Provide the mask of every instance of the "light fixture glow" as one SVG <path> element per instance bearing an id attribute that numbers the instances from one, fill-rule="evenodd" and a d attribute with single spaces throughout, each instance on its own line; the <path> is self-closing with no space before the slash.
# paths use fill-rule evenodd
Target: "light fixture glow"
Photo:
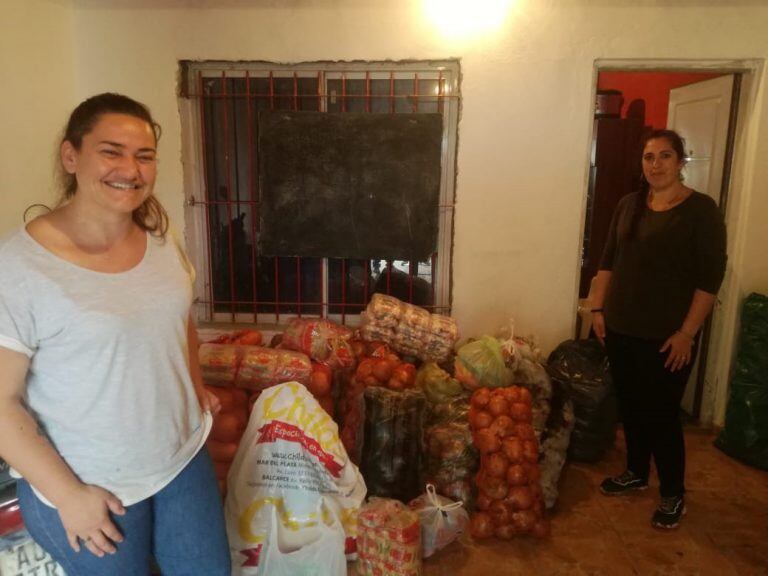
<path id="1" fill-rule="evenodd" d="M 491 32 L 501 27 L 511 8 L 512 0 L 423 0 L 425 13 L 429 21 L 433 23 L 440 32 L 447 37 L 459 39 Z"/>

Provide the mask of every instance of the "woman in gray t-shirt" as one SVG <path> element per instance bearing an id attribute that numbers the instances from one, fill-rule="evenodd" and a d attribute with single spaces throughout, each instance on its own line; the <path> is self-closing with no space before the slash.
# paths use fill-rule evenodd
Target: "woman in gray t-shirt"
<path id="1" fill-rule="evenodd" d="M 655 462 L 660 482 L 661 502 L 651 520 L 656 528 L 675 528 L 685 511 L 684 494 L 685 446 L 679 412 L 681 399 L 696 356 L 699 331 L 711 310 L 724 275 L 726 259 L 725 228 L 722 215 L 712 199 L 683 185 L 681 171 L 685 163 L 684 145 L 679 135 L 671 130 L 659 130 L 650 134 L 644 143 L 642 161 L 644 181 L 641 191 L 622 198 L 613 217 L 607 243 L 591 295 L 594 332 L 605 344 L 620 405 L 627 451 L 627 468 L 622 474 L 604 480 L 600 490 L 607 495 L 620 495 L 647 488 L 651 457 Z"/>
<path id="2" fill-rule="evenodd" d="M 70 116 L 59 151 L 64 184 L 63 199 L 53 211 L 36 219 L 0 243 L 0 431 L 0 454 L 19 475 L 18 492 L 23 517 L 30 534 L 68 573 L 94 576 L 149 575 L 153 556 L 165 574 L 230 575 L 230 561 L 220 498 L 212 465 L 204 445 L 218 401 L 203 388 L 197 363 L 196 333 L 191 316 L 193 270 L 168 230 L 168 217 L 154 195 L 158 127 L 145 106 L 125 96 L 106 93 L 82 102 Z"/>

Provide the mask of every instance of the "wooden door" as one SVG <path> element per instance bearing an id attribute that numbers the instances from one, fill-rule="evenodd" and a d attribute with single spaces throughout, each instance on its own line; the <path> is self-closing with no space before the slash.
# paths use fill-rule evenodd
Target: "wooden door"
<path id="1" fill-rule="evenodd" d="M 734 75 L 725 75 L 670 90 L 668 110 L 668 127 L 678 132 L 685 140 L 688 162 L 683 172 L 686 185 L 713 198 L 717 203 L 721 205 L 721 194 L 727 185 L 723 180 L 723 171 L 726 155 L 734 80 Z M 700 355 L 690 377 L 682 403 L 685 411 L 708 422 L 714 409 L 715 396 L 724 393 L 716 389 L 715 382 L 719 382 L 719 386 L 727 386 L 727 375 L 716 378 L 717 372 L 723 372 L 723 364 L 729 364 L 724 358 L 720 361 L 713 357 L 712 362 Z M 727 296 L 724 290 L 728 282 L 724 282 L 712 315 L 711 328 L 702 334 L 702 339 L 709 339 L 701 350 L 715 350 L 722 333 L 720 310 L 720 304 Z M 699 381 L 699 372 L 702 361 L 707 363 L 703 380 Z"/>

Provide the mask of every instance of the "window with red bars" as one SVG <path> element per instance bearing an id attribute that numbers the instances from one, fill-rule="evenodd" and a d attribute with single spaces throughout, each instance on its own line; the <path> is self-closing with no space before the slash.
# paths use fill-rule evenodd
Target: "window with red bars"
<path id="1" fill-rule="evenodd" d="M 345 324 L 355 324 L 373 293 L 383 292 L 439 313 L 450 314 L 450 280 L 456 145 L 459 105 L 459 66 L 457 61 L 308 63 L 291 65 L 235 62 L 186 62 L 182 62 L 181 102 L 185 164 L 187 244 L 197 271 L 196 299 L 199 321 L 212 321 L 278 324 L 296 316 L 328 317 Z M 260 255 L 258 248 L 259 221 L 258 120 L 261 110 L 282 110 L 342 113 L 399 114 L 440 113 L 443 117 L 440 198 L 437 209 L 439 225 L 436 252 L 422 261 Z"/>

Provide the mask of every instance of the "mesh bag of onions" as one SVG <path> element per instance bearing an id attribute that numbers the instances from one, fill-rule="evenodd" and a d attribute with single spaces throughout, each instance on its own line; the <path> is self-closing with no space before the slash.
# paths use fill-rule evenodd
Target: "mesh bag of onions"
<path id="1" fill-rule="evenodd" d="M 517 535 L 530 534 L 544 538 L 549 532 L 549 523 L 543 516 L 542 490 L 540 484 L 541 473 L 538 462 L 539 452 L 535 432 L 532 425 L 531 394 L 527 389 L 517 386 L 502 388 L 480 388 L 473 393 L 470 401 L 469 420 L 474 444 L 481 456 L 480 469 L 475 478 L 477 490 L 476 511 L 471 519 L 470 531 L 474 538 L 496 537 L 500 539 L 511 539 Z"/>

